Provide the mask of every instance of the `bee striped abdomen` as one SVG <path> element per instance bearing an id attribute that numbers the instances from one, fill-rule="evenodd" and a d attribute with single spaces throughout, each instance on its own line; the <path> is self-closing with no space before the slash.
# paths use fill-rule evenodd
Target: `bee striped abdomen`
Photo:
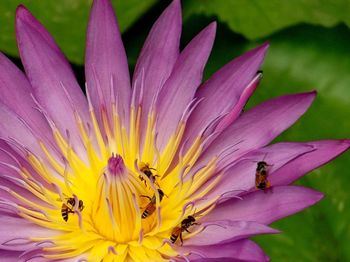
<path id="1" fill-rule="evenodd" d="M 175 243 L 178 237 L 179 236 L 173 235 L 172 234 L 170 239 L 172 243 Z"/>
<path id="2" fill-rule="evenodd" d="M 175 228 L 174 228 L 170 237 L 171 242 L 174 243 L 175 243 L 180 235 L 181 233 L 182 235 L 182 229 L 181 227 L 177 227 Z"/>
<path id="3" fill-rule="evenodd" d="M 65 219 L 63 220 L 67 222 L 68 220 L 69 213 L 73 213 L 73 211 L 65 204 L 63 204 L 61 210 L 61 212 L 62 218 Z"/>
<path id="4" fill-rule="evenodd" d="M 149 213 L 147 209 L 142 213 L 142 219 L 144 219 L 148 217 Z"/>

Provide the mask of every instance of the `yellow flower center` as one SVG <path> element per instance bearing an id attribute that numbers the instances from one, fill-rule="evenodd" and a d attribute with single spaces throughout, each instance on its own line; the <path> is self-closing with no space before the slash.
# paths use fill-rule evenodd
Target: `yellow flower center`
<path id="1" fill-rule="evenodd" d="M 91 127 L 87 127 L 76 112 L 76 121 L 86 153 L 83 157 L 71 146 L 69 134 L 64 135 L 52 124 L 53 135 L 60 152 L 54 152 L 48 146 L 38 140 L 45 157 L 40 157 L 27 150 L 27 160 L 45 184 L 38 182 L 30 171 L 22 167 L 20 172 L 26 186 L 40 201 L 32 201 L 11 190 L 11 194 L 22 202 L 17 208 L 22 217 L 38 225 L 53 230 L 52 235 L 45 237 L 32 236 L 31 241 L 51 243 L 43 248 L 43 256 L 49 259 L 66 259 L 82 255 L 86 261 L 166 261 L 173 257 L 180 255 L 174 247 L 181 245 L 180 234 L 185 239 L 197 234 L 203 227 L 188 233 L 181 229 L 181 222 L 190 216 L 195 219 L 195 213 L 203 216 L 213 208 L 217 200 L 203 198 L 218 182 L 220 175 L 213 176 L 216 170 L 216 157 L 196 170 L 192 168 L 200 155 L 203 141 L 200 135 L 184 154 L 179 146 L 186 126 L 185 120 L 180 122 L 175 133 L 171 137 L 161 153 L 156 146 L 155 121 L 156 115 L 154 110 L 148 115 L 147 130 L 140 130 L 140 122 L 141 108 L 131 108 L 130 125 L 126 127 L 122 125 L 115 105 L 113 105 L 113 112 L 110 118 L 104 109 L 101 113 L 103 125 L 99 127 L 94 110 L 90 105 Z"/>

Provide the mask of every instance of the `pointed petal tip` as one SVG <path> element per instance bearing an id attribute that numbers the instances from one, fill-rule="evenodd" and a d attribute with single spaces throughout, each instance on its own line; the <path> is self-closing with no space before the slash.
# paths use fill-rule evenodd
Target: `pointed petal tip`
<path id="1" fill-rule="evenodd" d="M 249 51 L 248 52 L 249 54 L 251 51 L 254 55 L 254 53 L 258 55 L 262 54 L 264 56 L 266 55 L 268 48 L 269 50 L 270 43 L 268 42 L 264 42 L 263 44 L 259 45 L 258 46 L 254 48 Z"/>
<path id="2" fill-rule="evenodd" d="M 325 194 L 321 192 L 316 191 L 315 196 L 314 200 L 315 198 L 315 204 L 321 200 L 325 197 Z"/>
<path id="3" fill-rule="evenodd" d="M 173 0 L 169 6 L 170 7 L 176 8 L 177 9 L 181 9 L 181 0 Z"/>
<path id="4" fill-rule="evenodd" d="M 22 4 L 21 4 L 17 6 L 16 11 L 16 21 L 19 20 L 26 21 L 30 20 L 33 16 L 29 10 L 28 11 L 27 7 Z"/>
<path id="5" fill-rule="evenodd" d="M 110 5 L 110 6 L 112 5 L 110 0 L 93 0 L 92 6 L 93 5 Z"/>
<path id="6" fill-rule="evenodd" d="M 263 48 L 268 49 L 270 46 L 270 42 L 269 41 L 265 41 L 261 46 Z"/>
<path id="7" fill-rule="evenodd" d="M 325 197 L 325 195 L 323 192 L 317 191 L 313 189 L 305 187 L 299 186 L 293 186 L 293 188 L 299 189 L 300 192 L 303 196 L 305 203 L 305 208 L 309 206 L 315 205 L 317 203 Z M 283 185 L 282 187 L 284 187 Z M 291 187 L 290 185 L 289 187 Z"/>
<path id="8" fill-rule="evenodd" d="M 270 228 L 270 230 L 269 234 L 278 234 L 282 233 L 282 231 L 278 229 Z"/>
<path id="9" fill-rule="evenodd" d="M 212 22 L 207 26 L 211 28 L 210 29 L 215 31 L 216 32 L 217 27 L 217 23 L 218 22 L 214 21 Z"/>
<path id="10" fill-rule="evenodd" d="M 316 90 L 312 90 L 310 91 L 299 93 L 292 94 L 292 96 L 300 97 L 300 99 L 304 99 L 310 102 L 310 105 L 316 97 L 317 96 L 317 92 Z"/>
<path id="11" fill-rule="evenodd" d="M 342 138 L 341 143 L 343 143 L 345 146 L 346 144 L 348 149 L 350 146 L 350 139 L 343 139 Z"/>
<path id="12" fill-rule="evenodd" d="M 265 42 L 256 48 L 258 49 L 265 53 L 266 53 L 266 52 L 269 48 L 270 47 L 270 43 L 267 41 Z"/>
<path id="13" fill-rule="evenodd" d="M 317 94 L 317 90 L 315 89 L 312 90 L 307 93 L 313 94 L 315 97 Z"/>
<path id="14" fill-rule="evenodd" d="M 169 12 L 175 14 L 177 15 L 175 16 L 180 16 L 181 19 L 182 10 L 181 3 L 181 1 L 179 0 L 173 0 L 164 11 L 164 13 Z"/>
<path id="15" fill-rule="evenodd" d="M 213 37 L 215 36 L 217 27 L 217 25 L 216 21 L 211 22 L 208 26 L 207 24 L 206 28 L 201 31 L 206 34 L 214 35 Z"/>

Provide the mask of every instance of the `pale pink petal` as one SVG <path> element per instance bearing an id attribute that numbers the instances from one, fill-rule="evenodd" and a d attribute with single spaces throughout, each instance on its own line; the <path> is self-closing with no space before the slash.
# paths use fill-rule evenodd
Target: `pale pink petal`
<path id="1" fill-rule="evenodd" d="M 243 261 L 268 261 L 268 258 L 262 250 L 257 244 L 250 240 L 246 239 L 240 240 L 234 242 L 230 242 L 225 244 L 212 245 L 208 246 L 182 246 L 177 249 L 182 253 L 190 253 L 190 261 L 195 261 L 195 259 L 208 258 L 215 259 L 228 258 L 235 259 Z"/>
<path id="2" fill-rule="evenodd" d="M 196 94 L 197 99 L 204 98 L 203 102 L 201 102 L 191 115 L 189 120 L 190 124 L 187 128 L 184 140 L 192 141 L 197 136 L 214 120 L 218 117 L 223 116 L 230 112 L 232 112 L 231 118 L 224 121 L 232 123 L 237 115 L 237 108 L 233 113 L 232 111 L 237 103 L 241 100 L 242 104 L 244 104 L 239 107 L 243 107 L 245 103 L 254 90 L 257 84 L 245 92 L 248 94 L 244 94 L 244 91 L 257 73 L 266 53 L 269 44 L 266 43 L 250 51 L 235 59 L 223 67 L 218 71 L 200 87 Z"/>
<path id="3" fill-rule="evenodd" d="M 0 52 L 0 102 L 12 110 L 20 117 L 34 130 L 37 135 L 47 143 L 52 142 L 53 140 L 50 128 L 42 114 L 39 113 L 31 96 L 31 92 L 32 92 L 30 84 L 24 74 L 4 55 Z"/>
<path id="4" fill-rule="evenodd" d="M 219 205 L 210 213 L 203 218 L 204 221 L 210 221 L 224 218 L 234 220 L 255 221 L 259 223 L 268 224 L 282 218 L 298 212 L 318 202 L 323 197 L 322 193 L 306 188 L 298 186 L 278 186 L 266 191 L 259 190 L 242 196 L 243 200 L 237 199 L 231 199 Z"/>
<path id="5" fill-rule="evenodd" d="M 54 231 L 45 228 L 34 224 L 22 218 L 9 216 L 0 215 L 0 249 L 24 251 L 34 247 L 35 243 L 30 240 L 31 237 L 46 237 L 54 235 Z"/>
<path id="6" fill-rule="evenodd" d="M 20 256 L 22 252 L 13 251 L 5 250 L 0 250 L 0 255 L 1 261 L 6 262 L 18 262 Z"/>
<path id="7" fill-rule="evenodd" d="M 270 175 L 290 161 L 296 158 L 314 150 L 314 147 L 305 143 L 294 143 L 284 142 L 275 144 L 259 149 L 252 151 L 238 159 L 232 166 L 227 168 L 222 174 L 222 178 L 217 186 L 208 194 L 205 196 L 209 199 L 215 198 L 217 196 L 224 195 L 226 193 L 225 197 L 228 197 L 241 194 L 243 190 L 249 191 L 255 188 L 255 175 L 258 162 L 265 161 L 268 165 L 268 173 L 270 179 Z M 276 184 L 272 183 L 273 187 Z"/>
<path id="8" fill-rule="evenodd" d="M 174 0 L 154 24 L 144 44 L 137 62 L 133 78 L 133 88 L 136 95 L 136 101 L 140 101 L 142 109 L 141 127 L 142 125 L 144 131 L 147 124 L 147 118 L 151 104 L 157 92 L 163 85 L 170 75 L 172 71 L 179 54 L 179 47 L 180 41 L 182 20 L 181 17 L 181 7 L 180 0 Z"/>
<path id="9" fill-rule="evenodd" d="M 216 138 L 202 155 L 197 164 L 199 166 L 209 162 L 213 157 L 218 156 L 220 160 L 220 166 L 224 167 L 248 152 L 266 145 L 269 143 L 282 132 L 292 125 L 298 118 L 302 116 L 311 104 L 316 94 L 314 91 L 312 92 L 288 95 L 269 100 L 249 110 L 243 114 L 232 124 Z"/>
<path id="10" fill-rule="evenodd" d="M 0 103 L 0 138 L 1 138 L 9 142 L 16 149 L 23 152 L 22 155 L 25 155 L 25 150 L 29 150 L 35 154 L 41 156 L 45 156 L 41 149 L 38 143 L 38 139 L 32 131 L 26 124 L 21 121 L 17 114 L 12 111 L 4 105 Z"/>
<path id="11" fill-rule="evenodd" d="M 280 232 L 263 224 L 258 223 L 247 220 L 239 220 L 233 221 L 227 216 L 221 216 L 220 220 L 213 220 L 205 218 L 206 224 L 208 224 L 204 230 L 196 235 L 188 239 L 184 240 L 184 246 L 193 246 L 211 245 L 222 244 L 232 242 L 238 240 L 247 238 L 255 235 L 266 234 L 272 234 Z M 228 220 L 221 220 L 226 219 Z"/>
<path id="12" fill-rule="evenodd" d="M 101 110 L 107 110 L 111 121 L 112 102 L 116 102 L 118 106 L 118 111 L 123 122 L 128 123 L 129 113 L 131 87 L 130 86 L 130 78 L 125 50 L 122 41 L 117 21 L 111 4 L 109 0 L 95 0 L 92 7 L 88 25 L 86 46 L 85 65 L 85 72 L 87 84 L 91 101 L 97 116 L 100 119 Z"/>
<path id="13" fill-rule="evenodd" d="M 308 153 L 300 156 L 277 170 L 270 176 L 270 180 L 273 185 L 285 185 L 289 184 L 293 182 L 305 174 L 323 165 L 332 160 L 350 148 L 350 140 L 325 140 L 321 141 L 307 142 L 308 145 L 312 146 L 316 149 Z"/>
<path id="14" fill-rule="evenodd" d="M 212 48 L 216 30 L 216 24 L 212 23 L 199 33 L 187 46 L 180 55 L 175 65 L 173 72 L 164 85 L 159 95 L 157 108 L 158 116 L 157 123 L 158 141 L 159 148 L 162 149 L 166 144 L 169 138 L 174 132 L 185 110 L 189 105 L 193 98 L 196 90 L 202 81 L 203 71 Z"/>
<path id="15" fill-rule="evenodd" d="M 84 152 L 79 135 L 79 131 L 74 116 L 74 110 L 78 111 L 84 121 L 88 120 L 88 111 L 86 99 L 77 82 L 70 66 L 68 62 L 50 35 L 39 21 L 23 6 L 18 6 L 16 16 L 16 28 L 17 40 L 21 58 L 27 75 L 31 84 L 33 93 L 36 99 L 44 109 L 49 116 L 61 131 L 65 137 L 67 129 L 70 133 L 71 141 L 76 150 L 83 156 Z"/>

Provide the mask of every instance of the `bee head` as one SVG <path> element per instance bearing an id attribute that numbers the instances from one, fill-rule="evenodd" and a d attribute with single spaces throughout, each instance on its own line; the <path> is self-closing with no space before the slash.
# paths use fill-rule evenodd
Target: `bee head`
<path id="1" fill-rule="evenodd" d="M 267 165 L 268 164 L 264 161 L 261 161 L 257 163 L 257 171 L 260 171 L 264 169 Z"/>
<path id="2" fill-rule="evenodd" d="M 188 216 L 188 218 L 187 218 L 190 223 L 192 223 L 196 221 L 194 217 L 195 216 L 190 216 L 192 215 Z"/>

